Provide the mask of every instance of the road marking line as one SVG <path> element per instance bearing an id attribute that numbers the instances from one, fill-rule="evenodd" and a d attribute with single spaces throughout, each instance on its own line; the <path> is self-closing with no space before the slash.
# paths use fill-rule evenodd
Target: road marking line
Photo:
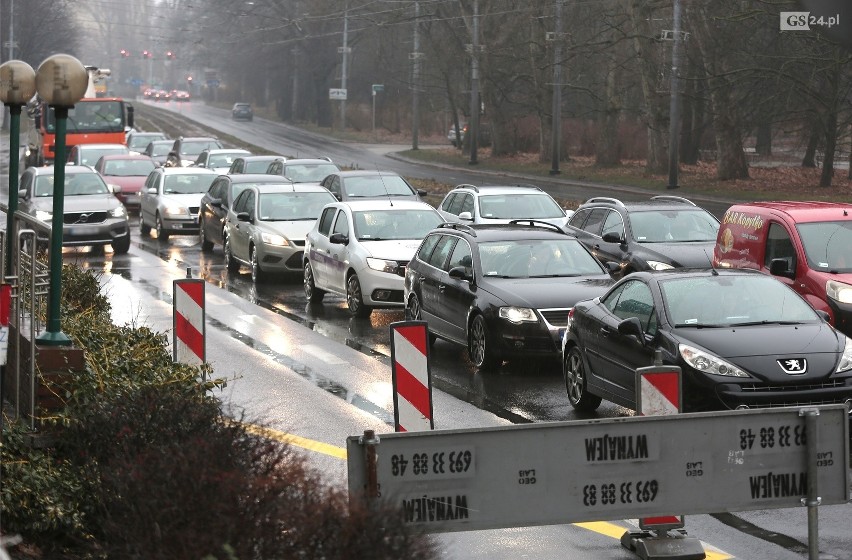
<path id="1" fill-rule="evenodd" d="M 620 540 L 621 536 L 628 530 L 621 526 L 607 522 L 590 522 L 586 523 L 576 523 L 572 525 Z M 727 560 L 735 557 L 723 552 L 712 546 L 702 541 L 701 543 L 706 555 L 704 560 Z"/>
<path id="2" fill-rule="evenodd" d="M 346 448 L 336 446 L 305 438 L 274 429 L 248 424 L 243 424 L 247 431 L 252 434 L 259 435 L 282 442 L 297 446 L 307 450 L 316 452 L 341 459 L 346 460 L 347 456 Z"/>
<path id="3" fill-rule="evenodd" d="M 345 460 L 347 459 L 347 453 L 345 448 L 340 447 L 293 435 L 282 431 L 250 424 L 243 424 L 247 432 L 290 444 L 308 450 Z M 585 529 L 619 540 L 628 529 L 613 523 L 605 522 L 589 522 L 585 523 L 573 523 L 574 526 Z M 706 554 L 705 560 L 728 560 L 734 557 L 717 549 L 711 545 L 701 542 Z"/>

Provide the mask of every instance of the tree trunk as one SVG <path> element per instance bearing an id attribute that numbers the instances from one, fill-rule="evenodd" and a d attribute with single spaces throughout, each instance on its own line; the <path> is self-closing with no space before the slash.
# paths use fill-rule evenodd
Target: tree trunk
<path id="1" fill-rule="evenodd" d="M 847 178 L 848 180 L 852 180 L 852 125 L 850 125 L 850 152 L 848 160 L 849 165 L 848 169 Z"/>
<path id="2" fill-rule="evenodd" d="M 606 80 L 606 92 L 602 104 L 602 115 L 599 121 L 598 139 L 596 145 L 596 166 L 615 166 L 620 165 L 620 148 L 618 132 L 620 109 L 620 102 L 617 95 L 615 57 L 610 56 L 608 60 L 608 66 Z"/>
<path id="3" fill-rule="evenodd" d="M 815 160 L 816 151 L 818 147 L 820 138 L 819 126 L 819 119 L 814 119 L 811 123 L 811 129 L 801 166 L 804 168 L 816 168 L 816 158 Z"/>
<path id="4" fill-rule="evenodd" d="M 820 181 L 820 187 L 831 187 L 834 170 L 834 164 L 837 139 L 837 123 L 838 119 L 837 106 L 835 105 L 829 109 L 825 132 L 825 150 Z"/>
<path id="5" fill-rule="evenodd" d="M 771 156 L 772 152 L 772 132 L 770 123 L 766 122 L 758 125 L 756 136 L 756 142 L 755 149 L 757 154 L 763 156 Z"/>
<path id="6" fill-rule="evenodd" d="M 636 59 L 638 64 L 644 102 L 643 119 L 647 127 L 647 137 L 648 145 L 646 167 L 646 172 L 652 174 L 666 173 L 668 168 L 667 140 L 668 132 L 668 114 L 664 107 L 663 99 L 657 90 L 657 80 L 660 64 L 653 55 L 654 43 L 651 38 L 654 34 L 649 27 L 652 17 L 651 10 L 646 2 L 639 0 L 631 0 L 628 4 L 629 13 L 634 29 L 634 46 Z"/>
<path id="7" fill-rule="evenodd" d="M 682 124 L 679 154 L 681 163 L 688 164 L 696 164 L 700 157 L 701 142 L 705 126 L 704 106 L 703 97 L 698 94 L 699 82 L 696 75 L 695 79 L 689 80 L 686 85 L 688 95 L 683 95 L 684 109 L 682 113 L 683 119 Z"/>

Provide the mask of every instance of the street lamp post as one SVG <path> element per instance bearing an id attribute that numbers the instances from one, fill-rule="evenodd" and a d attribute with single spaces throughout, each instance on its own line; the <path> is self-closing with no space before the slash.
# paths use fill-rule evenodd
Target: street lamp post
<path id="1" fill-rule="evenodd" d="M 9 170 L 9 194 L 6 235 L 5 268 L 5 274 L 10 274 L 12 258 L 12 247 L 13 217 L 18 207 L 18 184 L 20 137 L 20 118 L 22 107 L 32 98 L 36 90 L 36 79 L 35 72 L 31 66 L 25 62 L 18 60 L 11 60 L 0 65 L 0 100 L 10 109 L 10 147 Z M 6 279 L 0 277 L 0 282 Z"/>
<path id="2" fill-rule="evenodd" d="M 70 345 L 71 341 L 61 330 L 60 316 L 62 253 L 64 218 L 64 202 L 66 143 L 66 133 L 68 110 L 85 95 L 88 83 L 88 73 L 83 64 L 73 56 L 62 54 L 56 54 L 44 60 L 36 72 L 36 88 L 40 97 L 54 109 L 56 125 L 55 146 L 52 230 L 49 252 L 50 280 L 47 326 L 45 331 L 36 338 L 41 344 L 56 346 Z"/>

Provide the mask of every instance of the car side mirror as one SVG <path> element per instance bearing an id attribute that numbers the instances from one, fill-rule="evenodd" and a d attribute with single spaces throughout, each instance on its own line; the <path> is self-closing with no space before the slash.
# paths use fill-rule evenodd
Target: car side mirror
<path id="1" fill-rule="evenodd" d="M 342 201 L 342 195 L 339 193 L 332 193 L 336 198 L 338 201 Z"/>
<path id="2" fill-rule="evenodd" d="M 602 238 L 604 242 L 611 243 L 616 243 L 621 244 L 625 242 L 621 234 L 616 232 L 606 232 Z"/>
<path id="3" fill-rule="evenodd" d="M 21 189 L 19 189 L 18 194 L 19 198 L 27 199 L 27 189 L 23 188 Z"/>
<path id="4" fill-rule="evenodd" d="M 458 216 L 459 219 L 462 220 L 472 221 L 473 219 L 471 212 L 465 211 L 466 212 L 461 212 Z"/>
<path id="5" fill-rule="evenodd" d="M 430 194 L 426 191 L 422 189 L 419 189 L 416 191 L 419 197 L 425 197 L 429 195 Z"/>
<path id="6" fill-rule="evenodd" d="M 825 322 L 830 323 L 831 321 L 831 316 L 827 311 L 819 309 L 816 310 L 816 312 Z"/>
<path id="7" fill-rule="evenodd" d="M 461 280 L 472 281 L 474 276 L 469 272 L 470 270 L 469 268 L 461 266 L 457 266 L 450 269 L 448 272 L 449 277 L 457 280 Z"/>
<path id="8" fill-rule="evenodd" d="M 622 321 L 617 325 L 617 329 L 620 334 L 636 336 L 640 341 L 644 341 L 644 333 L 639 319 L 635 317 L 630 317 Z"/>
<path id="9" fill-rule="evenodd" d="M 153 188 L 148 188 L 147 191 L 148 194 L 156 195 L 158 191 L 157 188 L 155 188 L 151 187 Z"/>
<path id="10" fill-rule="evenodd" d="M 329 239 L 330 243 L 335 244 L 347 245 L 349 240 L 348 236 L 342 233 L 333 233 Z"/>
<path id="11" fill-rule="evenodd" d="M 223 207 L 221 199 L 215 198 L 217 199 L 213 199 L 210 201 L 210 205 L 217 208 L 221 208 Z"/>
<path id="12" fill-rule="evenodd" d="M 110 184 L 108 187 L 111 193 L 113 193 L 113 194 L 122 192 L 122 190 L 121 186 L 117 185 Z"/>
<path id="13" fill-rule="evenodd" d="M 241 222 L 251 222 L 252 220 L 250 214 L 247 212 L 240 212 L 236 214 L 236 216 L 237 220 Z"/>
<path id="14" fill-rule="evenodd" d="M 771 260 L 770 267 L 770 274 L 776 276 L 786 277 L 791 279 L 795 278 L 795 270 L 790 270 L 788 267 L 788 263 L 786 259 L 782 258 L 777 258 Z"/>
<path id="15" fill-rule="evenodd" d="M 621 267 L 619 263 L 611 261 L 607 261 L 605 264 L 607 271 L 612 275 L 620 273 Z"/>

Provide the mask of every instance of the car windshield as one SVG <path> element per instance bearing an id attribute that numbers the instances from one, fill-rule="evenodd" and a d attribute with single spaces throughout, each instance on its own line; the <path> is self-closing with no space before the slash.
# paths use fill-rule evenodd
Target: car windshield
<path id="1" fill-rule="evenodd" d="M 670 210 L 636 211 L 630 213 L 629 218 L 635 240 L 642 243 L 699 242 L 715 241 L 720 226 L 718 220 L 705 210 L 698 208 L 685 210 Z"/>
<path id="2" fill-rule="evenodd" d="M 316 220 L 325 205 L 336 200 L 329 192 L 284 192 L 282 193 L 262 193 L 259 200 L 260 221 L 293 221 Z"/>
<path id="3" fill-rule="evenodd" d="M 489 219 L 547 219 L 565 217 L 565 213 L 551 197 L 543 192 L 533 194 L 519 194 L 485 195 L 479 197 L 479 211 L 481 217 Z"/>
<path id="4" fill-rule="evenodd" d="M 143 136 L 135 135 L 131 137 L 128 143 L 128 147 L 137 151 L 144 150 L 147 145 L 154 140 L 165 139 L 165 135 L 161 135 L 145 135 Z"/>
<path id="5" fill-rule="evenodd" d="M 480 242 L 479 253 L 483 275 L 505 278 L 520 278 L 606 274 L 598 262 L 576 239 L 525 239 L 521 240 L 505 240 L 489 242 Z"/>
<path id="6" fill-rule="evenodd" d="M 250 161 L 246 161 L 244 172 L 247 173 L 265 173 L 268 167 L 270 162 L 265 160 L 254 160 Z"/>
<path id="7" fill-rule="evenodd" d="M 234 159 L 239 156 L 245 154 L 233 153 L 227 153 L 221 154 L 211 154 L 208 159 L 208 167 L 228 167 L 232 164 Z"/>
<path id="8" fill-rule="evenodd" d="M 166 194 L 185 194 L 206 193 L 217 175 L 213 173 L 207 173 L 203 174 L 187 174 L 169 175 L 165 176 L 163 192 Z"/>
<path id="9" fill-rule="evenodd" d="M 104 155 L 121 154 L 125 154 L 129 151 L 127 148 L 98 148 L 86 149 L 84 148 L 79 150 L 80 165 L 85 165 L 94 166 L 99 159 Z"/>
<path id="10" fill-rule="evenodd" d="M 217 141 L 208 141 L 186 141 L 181 143 L 180 152 L 181 156 L 198 156 L 204 149 L 217 149 L 221 147 Z"/>
<path id="11" fill-rule="evenodd" d="M 809 266 L 813 269 L 835 273 L 847 273 L 852 272 L 852 220 L 841 221 L 806 223 L 801 223 L 796 226 L 802 241 Z"/>
<path id="12" fill-rule="evenodd" d="M 675 327 L 712 327 L 770 323 L 794 323 L 820 320 L 813 308 L 791 289 L 773 277 L 761 274 L 735 275 L 722 274 L 710 276 L 675 278 L 659 281 L 667 316 Z"/>
<path id="13" fill-rule="evenodd" d="M 330 164 L 301 164 L 285 165 L 283 175 L 288 179 L 295 183 L 316 182 L 322 181 L 327 176 L 340 170 L 337 166 L 329 163 Z"/>
<path id="14" fill-rule="evenodd" d="M 104 165 L 103 174 L 113 176 L 146 176 L 157 167 L 154 162 L 148 159 L 139 159 L 137 160 L 105 160 Z"/>
<path id="15" fill-rule="evenodd" d="M 168 142 L 164 143 L 154 143 L 151 147 L 151 151 L 150 155 L 155 156 L 164 156 L 168 155 L 173 144 L 174 143 Z"/>
<path id="16" fill-rule="evenodd" d="M 357 239 L 366 241 L 379 240 L 422 239 L 431 230 L 443 221 L 440 215 L 435 210 L 407 209 L 392 210 L 388 209 L 378 210 L 358 211 L 354 213 L 354 229 Z"/>
<path id="17" fill-rule="evenodd" d="M 348 198 L 373 198 L 387 196 L 412 196 L 416 194 L 412 189 L 401 177 L 392 175 L 373 175 L 375 176 L 349 177 L 344 179 L 344 187 L 345 193 Z"/>
<path id="18" fill-rule="evenodd" d="M 65 196 L 102 195 L 110 192 L 105 183 L 96 173 L 71 173 L 65 175 L 64 192 Z M 54 175 L 44 175 L 36 178 L 34 195 L 37 197 L 52 197 L 54 193 Z"/>

